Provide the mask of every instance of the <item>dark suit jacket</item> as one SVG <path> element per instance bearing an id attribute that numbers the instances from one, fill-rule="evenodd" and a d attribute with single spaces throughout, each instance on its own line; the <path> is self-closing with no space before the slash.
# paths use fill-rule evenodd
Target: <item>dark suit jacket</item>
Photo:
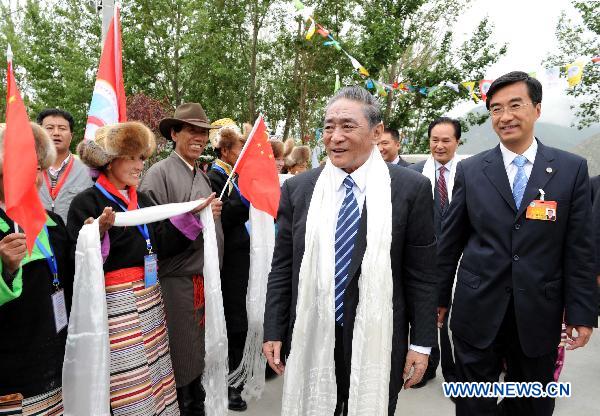
<path id="1" fill-rule="evenodd" d="M 527 356 L 537 357 L 555 350 L 560 340 L 561 324 L 564 310 L 566 322 L 573 325 L 595 326 L 597 321 L 595 303 L 595 284 L 592 271 L 593 263 L 590 192 L 587 164 L 581 157 L 556 149 L 545 146 L 538 140 L 538 150 L 521 205 L 517 212 L 499 146 L 462 161 L 457 166 L 452 202 L 443 220 L 443 229 L 438 248 L 438 263 L 442 281 L 440 305 L 448 305 L 457 264 L 462 253 L 462 259 L 458 272 L 450 327 L 454 334 L 477 348 L 485 348 L 491 345 L 497 334 L 512 296 L 514 300 L 516 321 L 522 350 Z M 557 222 L 526 219 L 525 211 L 532 200 L 539 198 L 539 188 L 545 190 L 546 200 L 557 201 Z"/>
<path id="2" fill-rule="evenodd" d="M 405 160 L 400 156 L 399 155 L 399 160 L 397 164 L 398 165 L 403 167 L 407 167 L 411 165 L 411 163 Z"/>
<path id="3" fill-rule="evenodd" d="M 402 373 L 408 345 L 409 329 L 411 344 L 423 346 L 433 346 L 436 342 L 436 280 L 434 272 L 435 240 L 431 213 L 432 207 L 431 185 L 424 176 L 395 165 L 388 164 L 391 178 L 392 228 L 391 260 L 394 286 L 393 291 L 393 333 L 391 363 L 390 397 L 395 397 L 403 384 Z M 322 171 L 319 167 L 287 180 L 283 185 L 278 216 L 278 230 L 271 271 L 269 276 L 264 325 L 264 340 L 283 340 L 285 354 L 289 352 L 296 313 L 299 273 L 304 251 L 306 218 L 315 184 Z M 346 368 L 350 368 L 353 326 L 359 297 L 358 280 L 360 269 L 366 246 L 367 213 L 364 206 L 349 272 L 350 279 L 344 296 L 344 352 Z"/>
<path id="4" fill-rule="evenodd" d="M 592 202 L 593 206 L 592 210 L 593 214 L 593 227 L 594 233 L 595 255 L 596 260 L 595 267 L 595 272 L 596 276 L 600 276 L 600 175 L 594 177 L 590 179 L 590 181 L 592 192 Z"/>
<path id="5" fill-rule="evenodd" d="M 434 224 L 435 234 L 439 237 L 441 233 L 441 225 L 443 216 L 447 210 L 447 206 L 444 212 L 441 212 L 437 189 L 434 187 L 434 202 L 433 206 Z M 416 171 L 422 174 L 426 160 L 413 164 L 411 164 L 408 168 Z"/>

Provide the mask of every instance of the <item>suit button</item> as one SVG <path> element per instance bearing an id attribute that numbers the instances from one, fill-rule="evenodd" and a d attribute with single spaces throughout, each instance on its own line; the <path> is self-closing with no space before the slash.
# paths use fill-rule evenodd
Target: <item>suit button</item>
<path id="1" fill-rule="evenodd" d="M 512 288 L 510 287 L 505 287 L 506 294 L 507 293 L 512 293 Z"/>
<path id="2" fill-rule="evenodd" d="M 521 225 L 519 224 L 515 224 L 514 227 L 515 230 L 519 230 L 521 227 Z"/>
<path id="3" fill-rule="evenodd" d="M 514 261 L 519 261 L 519 256 L 518 255 L 514 255 L 513 258 Z"/>

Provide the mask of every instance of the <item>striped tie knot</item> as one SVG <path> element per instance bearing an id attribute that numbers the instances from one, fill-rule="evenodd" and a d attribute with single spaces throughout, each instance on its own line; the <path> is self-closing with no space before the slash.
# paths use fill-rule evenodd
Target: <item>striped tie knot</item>
<path id="1" fill-rule="evenodd" d="M 355 184 L 351 176 L 350 175 L 346 175 L 348 176 L 344 179 L 343 184 L 345 186 L 347 190 L 351 190 Z"/>
<path id="2" fill-rule="evenodd" d="M 512 162 L 515 165 L 520 168 L 525 167 L 523 166 L 527 163 L 527 159 L 526 157 L 522 155 L 517 155 Z"/>

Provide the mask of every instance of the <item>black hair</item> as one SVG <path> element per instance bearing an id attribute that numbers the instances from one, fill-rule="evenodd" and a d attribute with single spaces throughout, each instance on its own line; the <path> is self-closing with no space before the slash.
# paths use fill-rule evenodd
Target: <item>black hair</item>
<path id="1" fill-rule="evenodd" d="M 55 108 L 47 108 L 39 113 L 36 120 L 39 125 L 42 125 L 43 120 L 47 117 L 52 116 L 56 116 L 61 117 L 68 121 L 71 134 L 74 129 L 74 118 L 69 112 Z"/>
<path id="2" fill-rule="evenodd" d="M 432 130 L 436 125 L 443 124 L 450 124 L 454 127 L 455 135 L 457 142 L 461 137 L 461 125 L 459 121 L 455 119 L 448 117 L 440 117 L 430 122 L 428 129 L 428 136 L 430 139 Z"/>
<path id="3" fill-rule="evenodd" d="M 489 111 L 491 99 L 496 92 L 505 87 L 520 82 L 524 82 L 527 87 L 529 96 L 534 105 L 542 102 L 542 84 L 535 78 L 530 76 L 526 73 L 521 71 L 514 71 L 509 73 L 505 74 L 493 81 L 487 93 L 486 103 L 486 107 Z"/>
<path id="4" fill-rule="evenodd" d="M 400 137 L 399 132 L 397 129 L 393 129 L 388 127 L 385 127 L 383 132 L 386 133 L 390 134 L 393 140 L 397 142 L 401 141 L 400 140 Z"/>

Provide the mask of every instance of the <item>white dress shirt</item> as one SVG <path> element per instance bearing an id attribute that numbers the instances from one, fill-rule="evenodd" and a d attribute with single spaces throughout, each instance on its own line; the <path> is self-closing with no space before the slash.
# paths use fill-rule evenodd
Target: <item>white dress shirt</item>
<path id="1" fill-rule="evenodd" d="M 512 190 L 514 181 L 518 168 L 515 164 L 512 163 L 515 158 L 519 155 L 506 148 L 501 142 L 500 144 L 500 148 L 502 155 L 505 168 L 508 178 L 511 190 Z M 532 143 L 528 149 L 522 154 L 527 160 L 524 166 L 525 173 L 528 179 L 530 177 L 537 152 L 538 148 L 537 141 L 534 136 Z"/>
<path id="2" fill-rule="evenodd" d="M 366 193 L 366 181 L 370 162 L 369 160 L 353 172 L 350 175 L 355 184 L 352 189 L 359 208 L 359 215 L 362 215 L 363 206 L 365 201 Z M 335 181 L 336 203 L 336 211 L 338 214 L 346 194 L 346 189 L 343 183 L 344 180 L 349 174 L 340 168 L 335 167 Z M 410 344 L 410 349 L 416 352 L 429 355 L 431 352 L 431 347 L 423 347 Z M 336 223 L 333 224 L 333 231 L 335 236 L 335 230 L 337 226 L 337 214 L 336 216 Z"/>
<path id="3" fill-rule="evenodd" d="M 397 155 L 395 159 L 390 163 L 394 164 L 398 164 L 398 163 L 400 159 L 400 155 Z"/>
<path id="4" fill-rule="evenodd" d="M 436 172 L 436 183 L 439 178 L 439 176 L 440 170 L 439 172 L 440 167 L 444 166 L 446 169 L 444 172 L 444 176 L 445 182 L 447 184 L 449 183 L 450 175 L 450 171 L 452 167 L 454 161 L 454 157 L 444 165 L 434 159 L 435 166 Z"/>

